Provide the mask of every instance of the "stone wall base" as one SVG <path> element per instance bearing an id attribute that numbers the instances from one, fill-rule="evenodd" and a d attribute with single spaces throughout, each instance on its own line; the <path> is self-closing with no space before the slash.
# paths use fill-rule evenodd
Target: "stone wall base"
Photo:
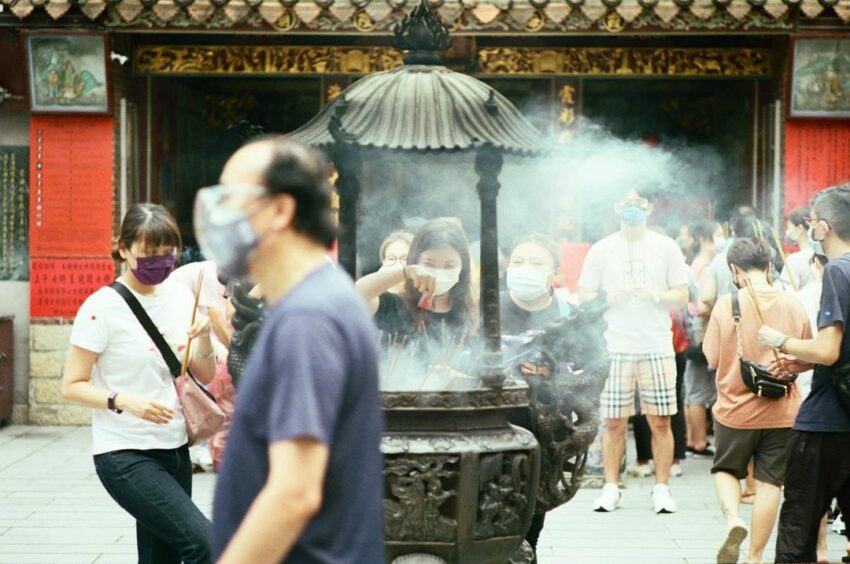
<path id="1" fill-rule="evenodd" d="M 44 324 L 32 323 L 30 327 L 29 398 L 29 406 L 21 406 L 19 417 L 26 418 L 28 423 L 34 425 L 89 425 L 91 421 L 91 409 L 69 403 L 61 397 L 61 379 L 69 345 L 71 324 Z"/>

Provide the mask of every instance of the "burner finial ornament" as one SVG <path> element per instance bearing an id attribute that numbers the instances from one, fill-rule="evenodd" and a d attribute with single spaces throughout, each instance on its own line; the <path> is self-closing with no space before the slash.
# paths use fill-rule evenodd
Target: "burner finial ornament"
<path id="1" fill-rule="evenodd" d="M 431 9 L 426 0 L 421 0 L 418 6 L 399 23 L 394 29 L 395 41 L 395 47 L 409 52 L 404 56 L 404 63 L 408 65 L 436 65 L 441 64 L 441 57 L 439 52 L 448 49 L 450 44 L 449 37 L 449 30 L 436 13 Z"/>

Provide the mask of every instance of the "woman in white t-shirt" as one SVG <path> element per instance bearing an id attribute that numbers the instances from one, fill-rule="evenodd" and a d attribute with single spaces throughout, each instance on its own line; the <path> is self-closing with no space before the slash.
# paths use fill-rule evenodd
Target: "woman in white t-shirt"
<path id="1" fill-rule="evenodd" d="M 207 542 L 211 524 L 191 500 L 192 468 L 188 452 L 186 428 L 172 376 L 162 356 L 123 298 L 113 289 L 105 286 L 89 296 L 77 313 L 71 335 L 71 344 L 63 380 L 63 397 L 92 408 L 93 450 L 95 467 L 102 484 L 117 503 L 136 519 L 139 563 L 153 564 L 206 563 L 212 561 Z M 118 281 L 131 291 L 180 359 L 189 338 L 193 339 L 190 369 L 205 385 L 214 379 L 215 365 L 208 318 L 200 315 L 192 326 L 193 295 L 186 287 L 165 281 L 173 268 L 182 241 L 175 220 L 163 206 L 145 203 L 132 206 L 123 219 L 118 245 L 112 256 L 128 265 Z"/>

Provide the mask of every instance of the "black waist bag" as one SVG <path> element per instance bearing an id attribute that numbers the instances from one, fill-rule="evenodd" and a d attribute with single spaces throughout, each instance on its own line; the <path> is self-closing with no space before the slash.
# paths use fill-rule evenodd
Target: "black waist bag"
<path id="1" fill-rule="evenodd" d="M 736 330 L 737 346 L 737 353 L 740 365 L 740 371 L 744 383 L 751 392 L 759 397 L 770 399 L 778 399 L 790 395 L 796 375 L 786 379 L 777 378 L 764 366 L 743 358 L 743 346 L 740 329 L 741 315 L 738 291 L 732 293 L 732 312 Z M 848 382 L 848 391 L 850 391 L 850 382 Z"/>

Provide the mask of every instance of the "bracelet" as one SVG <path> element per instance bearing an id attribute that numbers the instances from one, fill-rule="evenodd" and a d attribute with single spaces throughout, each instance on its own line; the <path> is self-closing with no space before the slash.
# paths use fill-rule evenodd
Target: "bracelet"
<path id="1" fill-rule="evenodd" d="M 112 411 L 117 414 L 120 414 L 124 411 L 116 408 L 115 401 L 116 397 L 118 396 L 118 392 L 111 392 L 108 398 L 107 402 L 107 406 L 108 410 Z"/>
<path id="2" fill-rule="evenodd" d="M 215 352 L 213 348 L 209 353 L 201 354 L 196 351 L 194 354 L 195 358 L 199 360 L 207 360 L 211 359 L 215 356 Z"/>

